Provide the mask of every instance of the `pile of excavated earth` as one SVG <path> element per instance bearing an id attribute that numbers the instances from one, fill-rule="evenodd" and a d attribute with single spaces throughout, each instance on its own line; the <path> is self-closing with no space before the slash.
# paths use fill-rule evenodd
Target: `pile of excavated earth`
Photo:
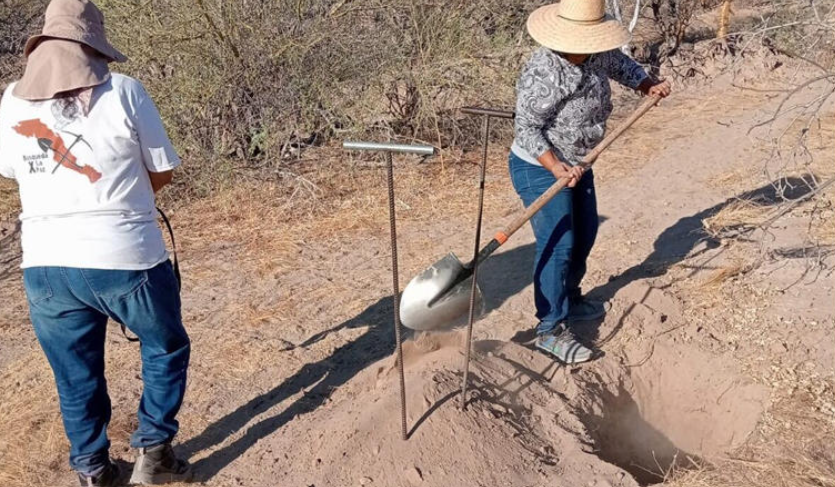
<path id="1" fill-rule="evenodd" d="M 702 456 L 714 458 L 738 448 L 752 432 L 764 407 L 768 391 L 735 375 L 731 362 L 664 339 L 663 332 L 675 326 L 675 302 L 658 290 L 641 289 L 650 296 L 630 320 L 642 323 L 642 333 L 658 336 L 652 349 L 637 344 L 614 360 L 605 358 L 593 366 L 574 369 L 562 366 L 525 344 L 489 339 L 474 342 L 466 411 L 460 408 L 464 333 L 424 334 L 404 345 L 409 440 L 401 440 L 400 407 L 395 359 L 387 359 L 359 374 L 353 381 L 335 393 L 328 414 L 316 428 L 320 434 L 313 441 L 290 446 L 292 435 L 273 447 L 291 457 L 297 469 L 284 465 L 267 476 L 276 478 L 277 485 L 398 485 L 631 486 L 660 483 L 672 469 L 698 467 Z"/>
<path id="2" fill-rule="evenodd" d="M 316 429 L 321 433 L 314 442 L 294 445 L 291 455 L 315 468 L 283 468 L 273 473 L 279 485 L 425 485 L 630 486 L 658 483 L 674 468 L 698 467 L 701 456 L 716 457 L 737 448 L 754 428 L 763 408 L 766 390 L 725 372 L 731 366 L 692 349 L 658 342 L 652 355 L 635 364 L 604 359 L 594 368 L 566 368 L 522 344 L 495 340 L 475 341 L 466 411 L 461 409 L 462 333 L 439 335 L 423 335 L 405 345 L 408 442 L 401 439 L 400 407 L 395 362 L 392 358 L 366 370 L 336 394 L 330 413 Z M 659 316 L 659 325 L 670 324 Z"/>

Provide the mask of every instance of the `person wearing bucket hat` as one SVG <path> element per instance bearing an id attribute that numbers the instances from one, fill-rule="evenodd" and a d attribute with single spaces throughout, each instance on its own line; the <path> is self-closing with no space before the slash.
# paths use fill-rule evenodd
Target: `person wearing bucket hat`
<path id="1" fill-rule="evenodd" d="M 572 328 L 576 323 L 602 318 L 609 305 L 584 298 L 580 285 L 586 271 L 586 262 L 597 235 L 598 219 L 593 173 L 589 170 L 585 175 L 579 164 L 582 158 L 604 138 L 607 120 L 612 112 L 610 79 L 648 95 L 666 97 L 671 91 L 669 83 L 652 80 L 640 66 L 618 49 L 630 41 L 631 35 L 621 24 L 605 12 L 604 0 L 563 0 L 559 3 L 540 7 L 529 16 L 527 28 L 532 38 L 542 46 L 533 53 L 518 82 L 514 140 L 509 157 L 509 167 L 513 186 L 525 206 L 530 205 L 559 178 L 569 178 L 568 187 L 559 193 L 530 220 L 536 239 L 534 278 L 536 316 L 539 321 L 535 346 L 565 363 L 579 363 L 594 359 L 595 353 L 578 340 Z"/>
<path id="2" fill-rule="evenodd" d="M 140 451 L 130 481 L 144 485 L 191 479 L 189 463 L 176 458 L 170 445 L 178 429 L 177 414 L 183 400 L 191 344 L 182 323 L 179 286 L 156 220 L 154 193 L 171 181 L 173 170 L 180 164 L 156 108 L 140 82 L 110 71 L 108 63 L 128 60 L 106 39 L 103 15 L 91 0 L 52 0 L 46 10 L 43 31 L 25 44 L 26 66 L 22 79 L 7 88 L 0 101 L 0 176 L 16 179 L 20 190 L 24 284 L 35 334 L 54 372 L 64 426 L 70 445 L 70 462 L 82 486 L 113 486 L 123 482 L 118 468 L 110 459 L 107 431 L 111 410 L 104 372 L 105 335 L 108 318 L 131 329 L 140 339 L 144 389 L 139 403 L 138 424 L 130 443 Z"/>

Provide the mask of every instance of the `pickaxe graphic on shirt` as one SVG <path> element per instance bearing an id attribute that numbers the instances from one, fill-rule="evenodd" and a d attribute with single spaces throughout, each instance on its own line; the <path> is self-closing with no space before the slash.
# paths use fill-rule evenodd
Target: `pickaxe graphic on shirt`
<path id="1" fill-rule="evenodd" d="M 62 158 L 58 160 L 55 166 L 52 171 L 52 175 L 57 170 L 66 159 L 68 154 L 71 154 L 71 150 L 80 142 L 84 143 L 92 152 L 92 146 L 84 139 L 82 135 L 73 133 L 68 131 L 63 130 L 61 131 L 76 138 L 69 146 L 64 154 L 61 154 Z M 48 139 L 38 139 L 39 145 L 46 152 L 47 149 L 44 149 L 44 144 L 50 142 Z"/>
<path id="2" fill-rule="evenodd" d="M 75 134 L 69 134 L 76 137 L 72 145 L 68 148 L 61 137 L 48 128 L 45 124 L 38 119 L 34 119 L 21 122 L 13 129 L 18 133 L 26 137 L 33 137 L 37 139 L 39 147 L 44 151 L 53 150 L 53 158 L 57 163 L 52 173 L 59 167 L 62 166 L 86 176 L 92 184 L 100 179 L 102 175 L 91 166 L 80 166 L 77 162 L 77 158 L 72 154 L 71 150 L 78 142 L 83 141 L 83 137 Z"/>

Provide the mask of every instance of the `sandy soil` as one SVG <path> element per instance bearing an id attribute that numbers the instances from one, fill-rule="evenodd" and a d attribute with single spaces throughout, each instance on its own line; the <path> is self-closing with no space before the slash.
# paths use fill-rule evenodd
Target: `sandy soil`
<path id="1" fill-rule="evenodd" d="M 531 274 L 534 237 L 527 227 L 481 270 L 488 314 L 476 325 L 470 403 L 464 412 L 458 400 L 463 356 L 461 332 L 414 336 L 405 344 L 409 441 L 400 440 L 399 398 L 393 360 L 388 233 L 382 166 L 357 159 L 343 159 L 344 178 L 363 190 L 335 193 L 322 184 L 317 197 L 336 201 L 326 211 L 292 212 L 265 187 L 246 189 L 180 208 L 173 216 L 183 250 L 185 318 L 193 340 L 193 364 L 178 449 L 194 463 L 199 481 L 215 486 L 497 486 L 629 486 L 655 484 L 700 485 L 713 477 L 713 485 L 750 485 L 773 468 L 813 464 L 820 485 L 832 485 L 835 461 L 823 446 L 835 440 L 832 363 L 835 359 L 832 258 L 780 258 L 807 245 L 810 237 L 799 216 L 788 216 L 771 230 L 768 258 L 760 260 L 760 243 L 711 237 L 704 225 L 731 212 L 740 197 L 778 205 L 772 182 L 761 170 L 766 143 L 748 128 L 769 115 L 777 101 L 765 94 L 732 88 L 726 81 L 683 91 L 647 116 L 595 168 L 602 225 L 585 286 L 592 296 L 613 302 L 606 319 L 585 326 L 581 332 L 605 352 L 604 358 L 580 367 L 562 367 L 525 345 L 533 328 Z M 6 222 L 0 232 L 0 426 L 0 484 L 7 486 L 69 485 L 72 481 L 51 375 L 28 324 L 17 264 L 16 225 Z M 471 251 L 476 169 L 472 164 L 399 162 L 398 201 L 402 282 L 450 250 L 466 257 Z M 111 431 L 114 458 L 131 462 L 127 441 L 141 387 L 137 349 L 122 339 L 114 325 L 108 343 L 109 383 L 115 411 Z M 504 149 L 496 148 L 490 157 L 486 231 L 509 221 L 520 207 L 507 178 Z M 814 150 L 832 155 L 833 127 L 830 116 Z M 626 97 L 617 114 L 621 118 L 638 100 Z"/>

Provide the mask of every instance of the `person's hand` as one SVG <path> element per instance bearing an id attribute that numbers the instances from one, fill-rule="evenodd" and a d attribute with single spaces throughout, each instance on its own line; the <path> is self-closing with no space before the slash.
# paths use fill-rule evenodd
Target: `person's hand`
<path id="1" fill-rule="evenodd" d="M 656 96 L 661 98 L 665 98 L 671 94 L 672 88 L 671 83 L 666 80 L 658 81 L 651 85 L 648 89 L 646 93 L 649 96 Z"/>
<path id="2" fill-rule="evenodd" d="M 571 188 L 575 187 L 583 175 L 584 171 L 583 167 L 579 166 L 572 166 L 563 162 L 559 162 L 552 166 L 551 171 L 554 176 L 558 179 L 569 178 L 567 185 L 567 187 Z"/>

